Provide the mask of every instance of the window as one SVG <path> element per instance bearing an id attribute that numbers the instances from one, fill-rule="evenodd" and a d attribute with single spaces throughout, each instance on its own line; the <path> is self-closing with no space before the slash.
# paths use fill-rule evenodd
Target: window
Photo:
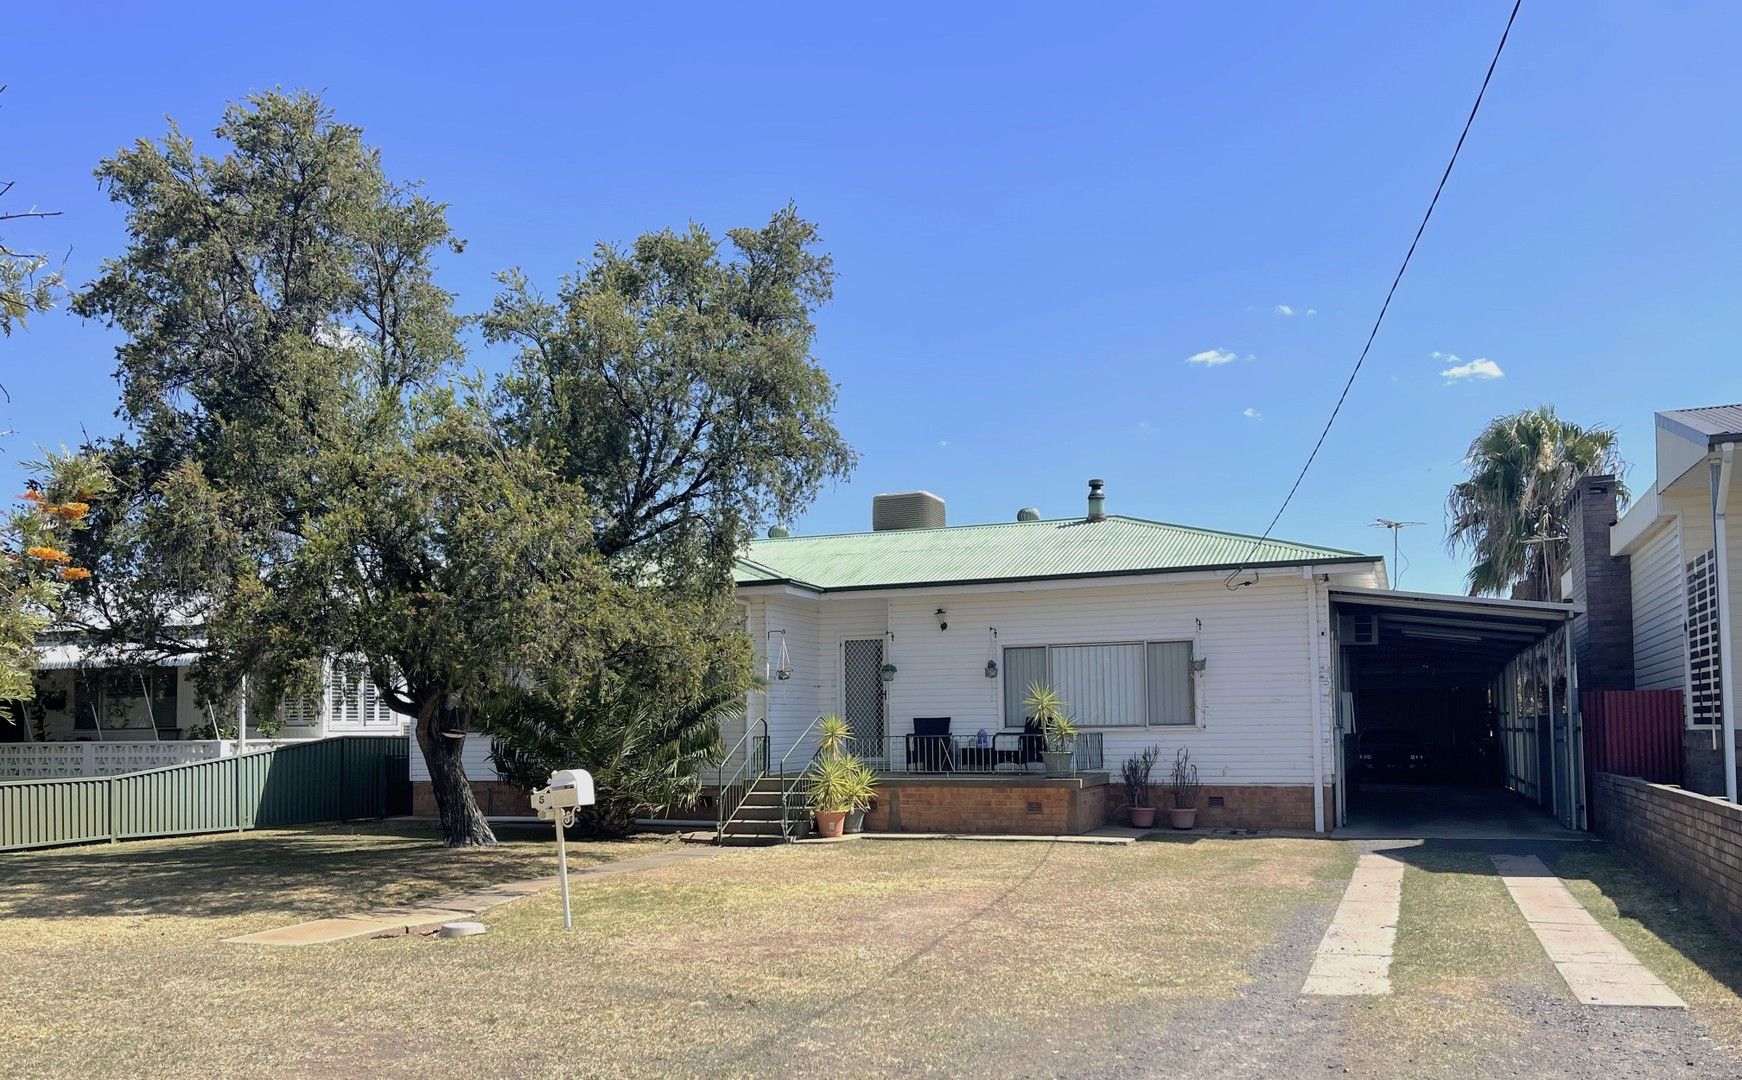
<path id="1" fill-rule="evenodd" d="M 1178 726 L 1195 724 L 1191 641 L 1155 641 L 1149 642 L 1048 646 L 1012 647 L 1004 649 L 1004 715 L 1006 728 L 1020 728 L 1025 720 L 1023 701 L 1028 686 L 1036 682 L 1048 682 L 1064 700 L 1081 728 Z"/>

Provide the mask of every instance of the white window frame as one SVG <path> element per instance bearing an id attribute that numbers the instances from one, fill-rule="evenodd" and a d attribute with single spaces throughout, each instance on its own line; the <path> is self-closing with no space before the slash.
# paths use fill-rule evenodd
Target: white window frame
<path id="1" fill-rule="evenodd" d="M 1023 725 L 1010 726 L 1011 720 L 1003 715 L 1008 667 L 1004 660 L 1004 652 L 1011 649 L 1028 649 L 1039 648 L 1048 650 L 1048 677 L 1050 681 L 1050 651 L 1055 648 L 1137 646 L 1145 649 L 1152 644 L 1189 644 L 1191 662 L 1189 675 L 1192 680 L 1192 719 L 1191 723 L 1155 724 L 1147 714 L 1149 697 L 1147 660 L 1140 665 L 1144 682 L 1141 693 L 1146 715 L 1142 725 L 1080 725 L 1080 730 L 1102 732 L 1203 730 L 1205 726 L 1201 693 L 1197 681 L 1201 674 L 1196 665 L 1202 657 L 1199 635 L 1192 634 L 1174 637 L 1164 636 L 1117 640 L 1071 640 L 1015 641 L 1002 644 L 998 657 L 1000 668 L 997 682 L 1000 719 L 1003 731 L 1020 731 Z"/>

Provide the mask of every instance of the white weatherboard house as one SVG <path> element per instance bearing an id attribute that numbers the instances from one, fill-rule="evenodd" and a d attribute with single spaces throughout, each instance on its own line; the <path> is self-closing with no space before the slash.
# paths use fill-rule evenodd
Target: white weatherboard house
<path id="1" fill-rule="evenodd" d="M 0 722 L 0 780 L 118 774 L 227 756 L 243 749 L 345 735 L 403 735 L 406 722 L 383 702 L 375 687 L 352 666 L 328 663 L 321 692 L 285 700 L 266 724 L 258 714 L 250 717 L 245 741 L 196 736 L 212 734 L 213 712 L 200 700 L 189 670 L 198 653 L 173 656 L 129 655 L 127 650 L 89 648 L 71 633 L 52 633 L 38 649 L 36 701 L 14 704 L 13 713 L 21 722 Z"/>
<path id="2" fill-rule="evenodd" d="M 1737 462 L 1737 445 L 1742 442 L 1742 404 L 1658 412 L 1655 416 L 1655 479 L 1610 531 L 1610 553 L 1630 559 L 1634 688 L 1682 690 L 1685 713 L 1686 786 L 1735 799 L 1734 735 L 1737 694 L 1724 692 L 1742 677 L 1742 650 L 1737 645 L 1742 619 L 1742 463 Z"/>
<path id="3" fill-rule="evenodd" d="M 1370 724 L 1394 728 L 1432 713 L 1430 741 L 1487 723 L 1493 783 L 1551 805 L 1555 788 L 1566 801 L 1563 823 L 1579 824 L 1575 785 L 1543 778 L 1576 774 L 1576 763 L 1547 761 L 1524 725 L 1562 730 L 1573 721 L 1566 694 L 1565 607 L 1390 592 L 1379 556 L 1106 514 L 1101 481 L 1092 481 L 1085 515 L 1051 520 L 1027 509 L 1007 523 L 947 527 L 943 501 L 926 492 L 876 497 L 869 532 L 757 539 L 743 554 L 735 573 L 739 605 L 768 680 L 749 700 L 748 728 L 724 733 L 736 754 L 721 771 L 722 818 L 731 819 L 741 794 L 733 781 L 761 771 L 754 748 L 766 720 L 767 772 L 789 778 L 811 759 L 818 715 L 836 712 L 855 732 L 855 750 L 887 774 L 866 827 L 891 831 L 1081 832 L 1117 818 L 1122 797 L 1117 775 L 1124 759 L 1152 744 L 1163 751 L 1157 781 L 1184 747 L 1202 774 L 1201 825 L 1326 830 L 1342 821 L 1346 800 L 1337 789 L 1352 745 L 1342 737 Z M 1024 732 L 1024 687 L 1047 681 L 1065 698 L 1082 731 L 1071 780 L 1036 776 Z M 1462 687 L 1469 717 L 1449 717 L 1440 703 Z M 1496 710 L 1516 719 L 1495 725 Z"/>

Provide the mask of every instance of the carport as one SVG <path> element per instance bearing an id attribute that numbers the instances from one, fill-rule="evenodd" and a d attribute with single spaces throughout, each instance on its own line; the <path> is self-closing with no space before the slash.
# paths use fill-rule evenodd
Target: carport
<path id="1" fill-rule="evenodd" d="M 1524 833 L 1586 828 L 1582 746 L 1572 636 L 1573 605 L 1353 588 L 1330 589 L 1336 647 L 1337 826 L 1377 832 L 1430 828 L 1439 833 Z"/>

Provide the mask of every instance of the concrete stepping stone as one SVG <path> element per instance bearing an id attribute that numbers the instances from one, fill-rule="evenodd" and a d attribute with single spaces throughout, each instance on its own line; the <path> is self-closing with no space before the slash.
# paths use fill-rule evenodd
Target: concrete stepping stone
<path id="1" fill-rule="evenodd" d="M 1361 854 L 1342 900 L 1325 935 L 1301 990 L 1302 994 L 1320 996 L 1367 996 L 1388 994 L 1391 989 L 1389 978 L 1400 906 L 1404 864 L 1378 853 Z"/>
<path id="2" fill-rule="evenodd" d="M 1515 904 L 1576 999 L 1590 1005 L 1686 1009 L 1686 1003 L 1631 954 L 1624 944 L 1597 921 L 1536 856 L 1495 855 L 1492 859 Z"/>

